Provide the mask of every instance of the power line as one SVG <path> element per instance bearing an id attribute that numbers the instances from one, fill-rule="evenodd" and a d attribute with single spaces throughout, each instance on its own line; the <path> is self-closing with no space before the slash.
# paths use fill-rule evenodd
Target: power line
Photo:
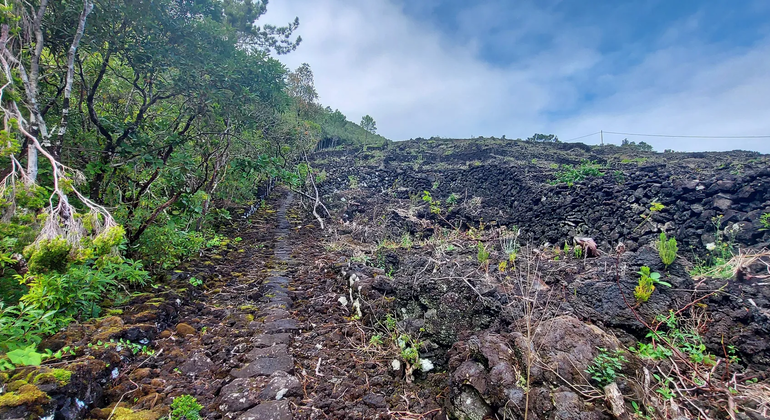
<path id="1" fill-rule="evenodd" d="M 770 138 L 770 135 L 759 135 L 737 136 L 707 136 L 685 135 L 675 135 L 653 134 L 627 133 L 623 132 L 602 131 L 605 133 L 612 134 L 635 136 L 650 137 L 679 138 L 692 138 L 715 139 L 757 139 Z"/>
<path id="2" fill-rule="evenodd" d="M 581 139 L 586 137 L 593 136 L 599 134 L 600 134 L 600 132 L 596 132 L 594 133 L 589 134 L 582 136 L 573 138 L 566 140 L 563 141 L 565 142 L 569 142 L 575 140 Z"/>

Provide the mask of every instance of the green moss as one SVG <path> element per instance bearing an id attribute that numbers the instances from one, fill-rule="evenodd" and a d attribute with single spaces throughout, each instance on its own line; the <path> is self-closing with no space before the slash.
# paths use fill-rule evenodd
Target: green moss
<path id="1" fill-rule="evenodd" d="M 24 385 L 28 384 L 28 382 L 24 380 L 16 380 L 11 382 L 10 382 L 7 387 L 7 391 L 12 392 L 14 392 L 18 390 Z"/>
<path id="2" fill-rule="evenodd" d="M 107 311 L 107 315 L 110 316 L 114 316 L 121 315 L 123 314 L 123 310 L 121 309 L 108 309 Z"/>
<path id="3" fill-rule="evenodd" d="M 248 322 L 252 322 L 254 320 L 254 316 L 252 314 L 248 314 L 246 315 L 246 319 Z"/>
<path id="4" fill-rule="evenodd" d="M 68 257 L 73 246 L 64 238 L 58 237 L 53 239 L 43 240 L 36 244 L 31 245 L 24 249 L 24 254 L 28 261 L 28 266 L 31 273 L 44 273 L 50 271 L 65 272 L 68 262 Z"/>
<path id="5" fill-rule="evenodd" d="M 38 406 L 49 401 L 50 399 L 47 394 L 41 391 L 38 387 L 28 384 L 24 384 L 16 391 L 0 395 L 0 407 L 16 407 L 24 405 L 33 405 Z"/>
<path id="6" fill-rule="evenodd" d="M 156 420 L 162 416 L 157 413 L 150 411 L 143 410 L 135 412 L 129 409 L 121 407 L 118 407 L 115 411 L 111 419 L 118 420 Z"/>
<path id="7" fill-rule="evenodd" d="M 7 383 L 10 378 L 9 378 L 8 374 L 0 372 L 0 383 Z"/>
<path id="8" fill-rule="evenodd" d="M 71 371 L 63 369 L 52 369 L 50 371 L 38 374 L 33 381 L 34 384 L 47 383 L 51 383 L 56 382 L 61 386 L 66 385 L 70 381 L 72 373 Z"/>

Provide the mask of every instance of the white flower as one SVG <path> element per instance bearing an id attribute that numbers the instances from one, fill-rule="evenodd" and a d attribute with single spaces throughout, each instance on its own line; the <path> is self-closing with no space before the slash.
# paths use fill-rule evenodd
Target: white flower
<path id="1" fill-rule="evenodd" d="M 710 243 L 706 244 L 706 249 L 710 251 L 712 251 L 716 249 L 716 244 L 714 243 Z"/>

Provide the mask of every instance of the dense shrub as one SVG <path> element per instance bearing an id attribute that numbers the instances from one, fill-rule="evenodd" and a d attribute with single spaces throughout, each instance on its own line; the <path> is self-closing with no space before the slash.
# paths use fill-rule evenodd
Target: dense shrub
<path id="1" fill-rule="evenodd" d="M 193 255 L 201 250 L 205 245 L 206 241 L 204 235 L 199 232 L 190 232 L 183 230 L 179 230 L 173 223 L 169 223 L 164 226 L 150 226 L 138 241 L 137 254 L 149 267 L 156 269 L 166 269 L 174 267 L 184 259 Z"/>

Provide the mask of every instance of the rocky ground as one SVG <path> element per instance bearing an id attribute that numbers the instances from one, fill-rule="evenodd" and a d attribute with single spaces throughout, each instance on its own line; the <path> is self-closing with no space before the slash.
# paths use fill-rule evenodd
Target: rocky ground
<path id="1" fill-rule="evenodd" d="M 238 218 L 218 231 L 230 240 L 167 274 L 168 278 L 92 323 L 74 325 L 43 343 L 49 349 L 76 346 L 75 355 L 1 376 L 6 394 L 0 395 L 0 418 L 157 419 L 167 415 L 173 398 L 191 394 L 203 405 L 203 419 L 600 419 L 661 418 L 758 419 L 770 417 L 770 276 L 768 254 L 761 252 L 770 239 L 758 218 L 770 209 L 768 157 L 755 154 L 651 154 L 565 145 L 549 146 L 489 141 L 483 142 L 410 142 L 356 154 L 322 153 L 315 157 L 323 199 L 329 210 L 324 231 L 310 213 L 307 197 L 281 189 L 248 219 Z M 720 238 L 711 220 L 719 214 L 737 249 L 745 249 L 736 277 L 690 276 L 696 257 L 709 254 L 704 246 Z M 549 183 L 562 164 L 578 165 L 585 159 L 603 163 L 602 173 L 569 186 Z M 658 284 L 647 302 L 635 302 L 634 290 L 644 265 L 671 286 Z M 667 268 L 653 245 L 661 230 L 680 240 L 680 256 Z M 596 379 L 591 371 L 599 361 L 614 370 L 611 380 Z M 598 245 L 595 253 L 585 244 L 577 254 L 574 237 L 592 237 Z M 662 202 L 664 209 L 641 218 L 652 202 Z M 648 344 L 657 357 L 639 351 Z M 516 258 L 508 253 L 515 242 Z"/>

